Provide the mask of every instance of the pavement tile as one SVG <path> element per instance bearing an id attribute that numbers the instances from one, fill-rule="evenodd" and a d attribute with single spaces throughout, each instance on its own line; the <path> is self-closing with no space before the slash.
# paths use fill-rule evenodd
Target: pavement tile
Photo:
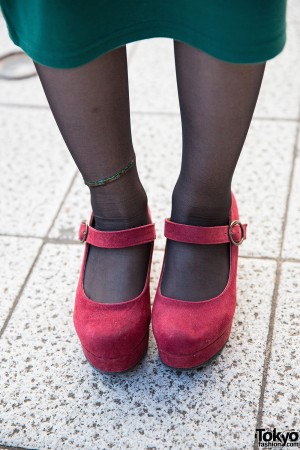
<path id="1" fill-rule="evenodd" d="M 0 164 L 1 182 L 5 189 L 5 195 L 1 195 L 0 216 L 0 224 L 1 234 L 43 237 L 50 226 L 75 172 L 76 167 L 65 145 L 50 111 L 27 109 L 19 109 L 0 106 L 0 127 L 2 131 L 0 149 Z"/>
<path id="2" fill-rule="evenodd" d="M 292 187 L 289 205 L 287 221 L 285 233 L 284 243 L 283 250 L 283 257 L 288 258 L 295 258 L 300 259 L 300 204 L 299 200 L 300 186 L 300 134 L 299 136 L 297 150 L 297 154 L 295 162 L 294 174 L 293 178 Z"/>
<path id="3" fill-rule="evenodd" d="M 0 104 L 4 103 L 24 105 L 42 105 L 47 106 L 48 104 L 40 82 L 37 76 L 36 76 L 21 80 L 6 80 L 0 79 Z M 5 20 L 0 11 L 0 56 L 12 51 L 20 51 L 21 49 L 13 43 L 8 34 Z"/>
<path id="4" fill-rule="evenodd" d="M 290 22 L 300 22 L 300 4 L 298 0 L 288 0 L 287 15 L 287 21 Z"/>
<path id="5" fill-rule="evenodd" d="M 281 121 L 267 121 L 253 120 L 233 180 L 233 190 L 236 195 L 240 211 L 240 218 L 248 224 L 248 235 L 247 239 L 240 249 L 241 255 L 277 257 L 279 255 L 282 224 L 284 216 L 296 129 L 296 123 Z M 164 218 L 169 217 L 171 212 L 171 197 L 173 188 L 180 171 L 181 159 L 181 125 L 179 116 L 141 115 L 132 114 L 132 132 L 140 177 L 148 195 L 148 201 L 157 230 L 156 248 L 163 250 L 165 245 L 165 240 L 163 234 Z M 50 233 L 50 237 L 65 239 L 77 239 L 78 228 L 81 220 L 88 219 L 90 214 L 89 193 L 79 174 L 73 187 L 66 199 L 59 215 Z"/>
<path id="6" fill-rule="evenodd" d="M 137 112 L 156 112 L 160 111 L 166 113 L 180 113 L 179 107 L 176 78 L 173 44 L 173 39 L 162 37 L 156 38 L 141 40 L 138 47 L 133 56 L 131 63 L 128 68 L 128 73 L 130 92 L 130 98 L 131 110 Z"/>
<path id="7" fill-rule="evenodd" d="M 27 275 L 33 261 L 42 242 L 40 239 L 22 238 L 10 237 L 8 236 L 4 237 L 0 236 L 0 260 L 6 263 L 1 265 L 0 280 L 0 331 L 17 295 Z"/>
<path id="8" fill-rule="evenodd" d="M 295 139 L 297 126 L 297 122 L 273 121 L 265 121 L 253 120 L 244 148 L 241 154 L 233 180 L 233 188 L 238 202 L 240 219 L 248 224 L 247 239 L 240 249 L 240 255 L 255 256 L 276 257 L 280 254 L 281 235 L 284 218 Z"/>
<path id="9" fill-rule="evenodd" d="M 300 357 L 299 353 L 300 341 L 300 327 L 299 320 L 300 298 L 300 263 L 284 262 L 282 266 L 282 272 L 275 320 L 271 360 L 270 365 L 266 388 L 262 422 L 263 428 L 276 428 L 281 431 L 285 432 L 293 428 L 298 432 L 300 428 L 299 404 L 300 400 Z"/>
<path id="10" fill-rule="evenodd" d="M 299 106 L 300 100 L 300 79 L 299 75 L 300 67 L 300 59 L 299 55 L 300 41 L 300 31 L 299 22 L 287 22 L 287 41 L 285 47 L 281 53 L 267 62 L 260 93 L 254 113 L 254 117 L 271 118 L 298 119 L 300 110 Z"/>
<path id="11" fill-rule="evenodd" d="M 231 337 L 222 354 L 210 365 L 200 370 L 183 372 L 175 371 L 164 366 L 158 360 L 157 351 L 152 334 L 147 356 L 134 371 L 121 375 L 111 375 L 101 374 L 89 365 L 84 357 L 74 330 L 72 320 L 73 303 L 83 250 L 82 246 L 46 244 L 34 269 L 11 320 L 0 341 L 2 375 L 0 381 L 1 400 L 0 427 L 0 440 L 3 444 L 42 449 L 106 448 L 119 449 L 168 449 L 177 450 L 197 448 L 231 450 L 252 448 L 259 395 L 273 286 L 276 266 L 275 262 L 240 258 L 238 282 L 238 304 Z M 154 265 L 153 284 L 157 284 L 160 264 Z"/>

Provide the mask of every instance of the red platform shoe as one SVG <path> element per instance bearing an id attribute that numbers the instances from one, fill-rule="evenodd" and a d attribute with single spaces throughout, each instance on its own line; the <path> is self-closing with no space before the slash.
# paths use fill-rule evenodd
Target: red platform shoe
<path id="1" fill-rule="evenodd" d="M 165 219 L 164 234 L 166 238 L 181 242 L 197 244 L 207 244 L 230 243 L 230 271 L 228 281 L 224 290 L 217 296 L 208 300 L 196 302 L 174 299 L 162 295 L 160 288 L 165 259 L 165 254 L 152 312 L 152 326 L 160 357 L 163 363 L 173 368 L 186 369 L 198 367 L 207 362 L 219 353 L 225 345 L 230 335 L 236 304 L 236 286 L 238 251 L 238 247 L 246 238 L 246 231 L 247 225 L 240 222 L 236 200 L 232 192 L 232 201 L 228 226 L 220 226 L 204 227 L 181 224 Z"/>
<path id="2" fill-rule="evenodd" d="M 85 249 L 76 293 L 73 318 L 74 326 L 81 343 L 85 356 L 94 367 L 105 372 L 121 372 L 126 371 L 136 365 L 146 352 L 148 346 L 149 326 L 151 318 L 150 299 L 150 271 L 155 237 L 156 239 L 155 225 L 152 221 L 149 206 L 148 212 L 151 223 L 142 226 L 116 231 L 100 231 L 93 228 L 93 212 L 88 225 L 85 221 L 80 225 L 79 234 L 79 240 L 85 243 Z M 83 287 L 84 273 L 89 245 L 108 248 L 122 248 L 152 242 L 145 285 L 142 291 L 136 298 L 123 302 L 110 304 L 93 301 L 86 296 Z"/>

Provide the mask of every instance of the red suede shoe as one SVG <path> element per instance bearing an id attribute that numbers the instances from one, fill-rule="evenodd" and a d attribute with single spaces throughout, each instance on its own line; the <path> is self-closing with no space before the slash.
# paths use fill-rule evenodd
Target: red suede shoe
<path id="1" fill-rule="evenodd" d="M 160 288 L 164 268 L 165 256 L 163 262 L 161 273 L 154 301 L 152 313 L 152 326 L 160 357 L 163 363 L 173 368 L 186 369 L 198 367 L 207 362 L 220 352 L 229 338 L 236 305 L 236 286 L 238 251 L 238 247 L 246 238 L 246 232 L 247 224 L 240 224 L 236 200 L 232 192 L 232 202 L 228 226 L 222 226 L 204 227 L 181 224 L 165 219 L 164 234 L 166 238 L 181 242 L 197 244 L 207 244 L 230 243 L 230 270 L 228 282 L 224 290 L 217 296 L 208 300 L 196 302 L 174 299 L 162 295 Z"/>
<path id="2" fill-rule="evenodd" d="M 73 318 L 74 326 L 81 343 L 85 356 L 94 367 L 105 372 L 121 372 L 126 371 L 136 365 L 146 352 L 148 346 L 149 326 L 151 318 L 150 299 L 150 271 L 155 237 L 156 239 L 155 225 L 152 221 L 149 206 L 148 212 L 151 223 L 142 226 L 116 231 L 100 231 L 93 228 L 93 212 L 91 215 L 89 225 L 85 222 L 81 223 L 79 231 L 79 240 L 85 243 L 85 249 L 76 293 Z M 93 301 L 86 296 L 83 287 L 84 273 L 89 245 L 108 248 L 122 248 L 142 244 L 152 242 L 145 285 L 141 293 L 134 299 L 123 302 L 111 304 Z"/>

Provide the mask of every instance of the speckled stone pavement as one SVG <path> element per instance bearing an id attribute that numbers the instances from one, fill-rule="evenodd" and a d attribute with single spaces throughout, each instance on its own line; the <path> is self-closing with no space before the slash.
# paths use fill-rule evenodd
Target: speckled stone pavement
<path id="1" fill-rule="evenodd" d="M 72 315 L 75 292 L 84 247 L 77 240 L 77 231 L 80 221 L 89 217 L 90 211 L 88 188 L 84 184 L 58 130 L 37 77 L 19 81 L 0 81 L 0 243 L 1 270 L 0 280 L 0 448 L 105 450 L 110 449 L 177 450 L 198 449 L 215 450 L 256 449 L 255 429 L 300 430 L 300 199 L 300 0 L 290 0 L 288 11 L 288 40 L 284 51 L 268 63 L 255 113 L 234 178 L 233 187 L 239 206 L 241 220 L 248 223 L 248 238 L 240 249 L 238 280 L 238 303 L 231 336 L 222 354 L 206 368 L 184 372 L 169 369 L 160 363 L 152 334 L 147 357 L 130 373 L 109 376 L 98 372 L 86 362 L 73 327 Z M 128 44 L 132 132 L 140 176 L 147 192 L 158 234 L 155 246 L 151 280 L 151 294 L 153 299 L 160 272 L 164 248 L 163 221 L 170 213 L 171 191 L 179 172 L 181 154 L 181 131 L 172 42 L 164 37 Z M 15 47 L 8 38 L 4 21 L 0 17 L 0 55 Z"/>

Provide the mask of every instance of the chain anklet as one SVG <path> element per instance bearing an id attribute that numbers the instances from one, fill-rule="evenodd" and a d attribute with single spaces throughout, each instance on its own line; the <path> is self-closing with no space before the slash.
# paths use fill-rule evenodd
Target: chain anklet
<path id="1" fill-rule="evenodd" d="M 134 165 L 135 161 L 135 155 L 134 155 L 129 163 L 122 169 L 115 174 L 109 177 L 95 181 L 90 181 L 84 180 L 84 182 L 87 186 L 91 187 L 103 185 L 113 181 L 117 179 L 123 175 Z"/>

